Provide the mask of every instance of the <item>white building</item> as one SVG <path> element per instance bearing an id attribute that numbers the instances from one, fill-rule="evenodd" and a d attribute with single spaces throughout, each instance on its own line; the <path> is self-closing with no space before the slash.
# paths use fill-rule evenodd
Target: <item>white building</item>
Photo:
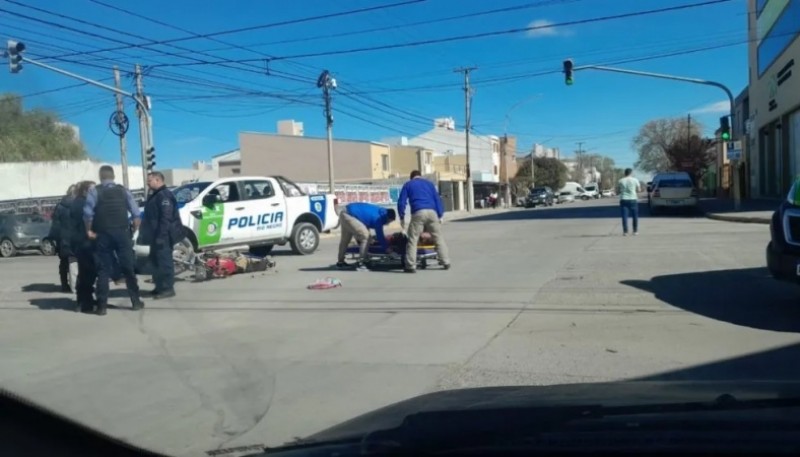
<path id="1" fill-rule="evenodd" d="M 538 143 L 533 145 L 532 152 L 536 158 L 549 158 L 560 159 L 560 152 L 559 148 L 550 148 Z"/>
<path id="2" fill-rule="evenodd" d="M 456 130 L 454 119 L 449 117 L 434 119 L 434 128 L 415 137 L 408 137 L 390 138 L 382 140 L 383 143 L 422 147 L 433 151 L 435 156 L 466 155 L 466 141 L 465 132 Z M 500 181 L 500 138 L 492 135 L 485 136 L 470 134 L 470 158 L 469 163 L 472 177 L 474 182 L 496 183 Z"/>
<path id="3" fill-rule="evenodd" d="M 583 163 L 582 170 L 583 168 L 583 176 L 579 180 L 579 184 L 584 185 L 591 183 L 599 183 L 601 179 L 601 174 L 596 167 L 587 163 Z M 575 170 L 579 168 L 579 164 L 576 158 L 567 158 L 561 160 L 567 168 L 570 177 L 572 177 Z"/>

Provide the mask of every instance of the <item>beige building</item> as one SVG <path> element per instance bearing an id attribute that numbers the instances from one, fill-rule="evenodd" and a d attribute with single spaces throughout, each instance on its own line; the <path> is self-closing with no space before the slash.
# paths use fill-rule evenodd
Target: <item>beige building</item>
<path id="1" fill-rule="evenodd" d="M 434 170 L 434 151 L 423 147 L 398 145 L 390 145 L 390 171 L 397 177 L 406 177 L 414 170 L 418 170 L 424 175 L 430 175 Z"/>
<path id="2" fill-rule="evenodd" d="M 749 103 L 749 119 L 734 120 L 734 128 L 742 120 L 745 124 L 749 146 L 740 175 L 749 177 L 750 195 L 757 197 L 779 197 L 785 195 L 793 179 L 800 175 L 800 0 L 748 0 L 748 10 L 757 14 L 749 14 L 749 60 L 750 64 Z"/>
<path id="3" fill-rule="evenodd" d="M 325 138 L 315 138 L 300 136 L 250 132 L 240 132 L 239 137 L 241 160 L 241 173 L 249 175 L 283 175 L 295 181 L 306 182 L 328 182 L 328 163 L 327 142 Z M 334 176 L 337 183 L 361 182 L 388 178 L 392 176 L 391 163 L 391 152 L 388 145 L 369 141 L 351 140 L 333 140 Z"/>

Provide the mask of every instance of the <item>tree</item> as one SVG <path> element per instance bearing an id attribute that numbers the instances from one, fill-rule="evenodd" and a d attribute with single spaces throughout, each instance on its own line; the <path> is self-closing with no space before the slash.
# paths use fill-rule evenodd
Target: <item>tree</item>
<path id="1" fill-rule="evenodd" d="M 555 191 L 563 187 L 567 180 L 568 169 L 560 160 L 553 158 L 534 158 L 535 171 L 535 180 L 534 184 L 537 186 L 547 186 L 551 188 Z M 516 177 L 512 181 L 512 191 L 518 195 L 524 194 L 527 189 L 531 186 L 531 165 L 530 161 L 526 161 L 519 166 Z"/>
<path id="2" fill-rule="evenodd" d="M 690 138 L 681 140 L 680 137 L 667 147 L 665 154 L 670 162 L 671 169 L 679 171 L 686 171 L 691 177 L 693 182 L 697 184 L 705 175 L 709 166 L 716 160 L 716 141 L 708 138 L 702 138 L 697 135 L 692 135 Z"/>
<path id="3" fill-rule="evenodd" d="M 685 142 L 693 135 L 701 136 L 703 128 L 701 124 L 693 121 L 689 127 L 688 119 L 680 118 L 664 119 L 651 120 L 645 124 L 633 140 L 632 145 L 638 152 L 639 158 L 635 164 L 636 168 L 646 172 L 653 173 L 669 170 L 672 164 L 667 155 L 667 149 L 681 139 Z"/>
<path id="4" fill-rule="evenodd" d="M 61 160 L 74 160 L 85 159 L 87 155 L 83 144 L 75 138 L 72 128 L 58 124 L 59 119 L 57 115 L 43 110 L 36 110 L 23 111 L 21 98 L 10 94 L 0 95 L 0 162 L 44 161 Z"/>

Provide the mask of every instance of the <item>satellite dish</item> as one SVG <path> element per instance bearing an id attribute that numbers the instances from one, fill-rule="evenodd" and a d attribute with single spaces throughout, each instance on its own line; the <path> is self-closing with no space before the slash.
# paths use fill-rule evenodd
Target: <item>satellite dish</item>
<path id="1" fill-rule="evenodd" d="M 330 76 L 330 72 L 328 70 L 324 70 L 320 75 L 317 81 L 317 88 L 321 88 L 326 85 L 329 77 Z"/>

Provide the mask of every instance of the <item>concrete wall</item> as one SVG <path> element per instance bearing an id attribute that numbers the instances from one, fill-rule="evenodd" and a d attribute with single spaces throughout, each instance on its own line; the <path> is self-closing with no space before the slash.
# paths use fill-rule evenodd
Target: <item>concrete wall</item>
<path id="1" fill-rule="evenodd" d="M 318 138 L 242 132 L 239 136 L 241 155 L 241 175 L 283 175 L 295 181 L 314 182 L 328 182 L 328 161 L 326 139 Z M 335 181 L 340 182 L 367 180 L 372 180 L 371 147 L 374 143 L 363 141 L 334 140 L 333 147 Z"/>
<path id="2" fill-rule="evenodd" d="M 388 145 L 380 144 L 370 144 L 370 156 L 371 178 L 374 179 L 385 179 L 391 177 L 392 173 L 392 165 L 390 149 Z M 384 156 L 386 159 L 386 169 L 384 169 Z"/>
<path id="3" fill-rule="evenodd" d="M 0 163 L 0 180 L 3 184 L 0 188 L 0 201 L 27 198 L 36 198 L 63 195 L 70 185 L 83 180 L 97 181 L 99 169 L 105 163 L 86 161 L 25 162 L 19 163 Z M 130 188 L 135 189 L 143 189 L 142 167 L 129 166 Z M 117 164 L 112 164 L 119 183 L 123 183 L 121 166 Z"/>

